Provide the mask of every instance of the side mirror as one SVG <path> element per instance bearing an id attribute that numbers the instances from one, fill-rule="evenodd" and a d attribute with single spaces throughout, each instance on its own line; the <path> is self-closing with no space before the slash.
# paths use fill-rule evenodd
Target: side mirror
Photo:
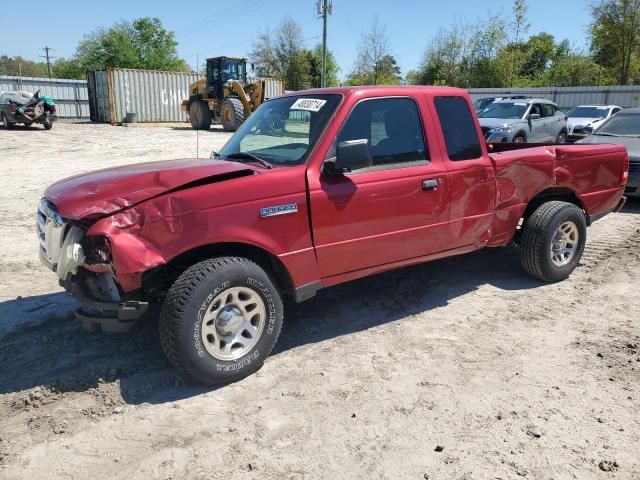
<path id="1" fill-rule="evenodd" d="M 541 115 L 537 113 L 531 113 L 529 116 L 529 120 L 533 120 L 541 118 Z"/>
<path id="2" fill-rule="evenodd" d="M 368 139 L 358 139 L 354 140 L 344 141 L 337 144 L 335 160 L 326 162 L 328 173 L 341 174 L 364 168 L 370 167 L 373 164 Z"/>
<path id="3" fill-rule="evenodd" d="M 584 128 L 583 126 L 582 132 L 586 135 L 592 135 L 594 131 L 594 128 L 591 126 L 585 126 Z"/>

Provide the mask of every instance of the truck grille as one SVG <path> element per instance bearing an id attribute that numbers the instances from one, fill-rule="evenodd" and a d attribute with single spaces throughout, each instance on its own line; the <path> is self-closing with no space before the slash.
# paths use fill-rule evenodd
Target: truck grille
<path id="1" fill-rule="evenodd" d="M 640 172 L 640 160 L 630 160 L 629 167 L 629 173 L 636 173 Z"/>
<path id="2" fill-rule="evenodd" d="M 55 271 L 60 255 L 62 245 L 67 228 L 67 224 L 57 212 L 55 206 L 45 198 L 42 198 L 40 202 L 36 213 L 37 217 L 36 229 L 39 241 L 40 257 L 41 261 L 49 268 Z"/>

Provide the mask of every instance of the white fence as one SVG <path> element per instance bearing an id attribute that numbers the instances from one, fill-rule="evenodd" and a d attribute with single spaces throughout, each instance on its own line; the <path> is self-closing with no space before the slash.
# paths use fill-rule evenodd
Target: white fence
<path id="1" fill-rule="evenodd" d="M 563 87 L 517 88 L 486 88 L 468 89 L 474 101 L 484 97 L 498 97 L 508 95 L 526 95 L 532 97 L 539 97 L 548 99 L 557 103 L 560 109 L 567 110 L 578 105 L 600 104 L 607 105 L 612 104 L 627 108 L 640 106 L 640 85 L 631 85 L 627 86 L 606 86 Z"/>
<path id="2" fill-rule="evenodd" d="M 89 118 L 89 107 L 86 80 L 53 79 L 34 77 L 6 76 L 0 76 L 0 92 L 7 91 L 17 91 L 22 90 L 34 93 L 39 89 L 41 95 L 47 95 L 53 98 L 57 106 L 57 113 L 60 118 L 71 118 L 82 119 Z"/>

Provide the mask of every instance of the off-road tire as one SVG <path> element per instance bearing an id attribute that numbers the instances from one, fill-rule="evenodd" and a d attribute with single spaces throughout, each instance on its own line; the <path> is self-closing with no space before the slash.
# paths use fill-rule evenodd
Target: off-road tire
<path id="1" fill-rule="evenodd" d="M 45 130 L 51 130 L 53 126 L 53 123 L 51 119 L 47 113 L 46 116 L 46 117 L 43 122 L 43 126 Z"/>
<path id="2" fill-rule="evenodd" d="M 0 119 L 5 129 L 8 129 L 6 130 L 13 128 L 13 124 L 9 121 L 5 113 L 3 112 Z"/>
<path id="3" fill-rule="evenodd" d="M 221 120 L 224 131 L 234 132 L 241 126 L 245 119 L 244 107 L 239 98 L 228 98 L 223 101 L 221 109 Z"/>
<path id="4" fill-rule="evenodd" d="M 193 129 L 198 130 L 207 130 L 210 128 L 212 119 L 211 118 L 211 113 L 208 107 L 208 104 L 202 100 L 195 100 L 190 104 L 189 111 L 189 115 L 191 124 Z"/>
<path id="5" fill-rule="evenodd" d="M 530 275 L 547 282 L 556 282 L 567 278 L 578 265 L 583 252 L 586 241 L 586 220 L 583 211 L 574 204 L 560 201 L 551 201 L 542 204 L 527 218 L 523 226 L 520 241 L 522 266 Z M 568 221 L 573 222 L 577 227 L 579 235 L 577 248 L 570 262 L 566 265 L 559 267 L 552 262 L 551 247 L 554 236 L 560 225 Z"/>
<path id="6" fill-rule="evenodd" d="M 259 369 L 272 350 L 276 343 L 281 330 L 283 318 L 283 307 L 280 294 L 267 273 L 252 261 L 238 257 L 219 257 L 202 261 L 190 267 L 178 278 L 170 289 L 163 304 L 159 324 L 159 334 L 162 348 L 169 361 L 175 368 L 189 379 L 206 384 L 216 384 L 236 381 L 253 373 Z M 258 294 L 264 303 L 265 311 L 264 327 L 256 344 L 242 356 L 232 361 L 219 360 L 210 354 L 203 342 L 201 330 L 204 316 L 218 294 L 235 287 L 247 288 Z"/>
<path id="7" fill-rule="evenodd" d="M 563 130 L 558 135 L 556 139 L 556 144 L 566 144 L 568 139 L 568 137 L 567 132 Z"/>

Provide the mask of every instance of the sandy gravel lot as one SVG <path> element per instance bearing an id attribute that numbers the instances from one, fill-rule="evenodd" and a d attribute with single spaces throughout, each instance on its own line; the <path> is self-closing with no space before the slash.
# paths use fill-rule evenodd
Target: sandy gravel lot
<path id="1" fill-rule="evenodd" d="M 182 381 L 162 357 L 153 321 L 142 324 L 127 336 L 84 332 L 69 313 L 75 304 L 57 286 L 55 276 L 39 265 L 34 228 L 34 209 L 45 187 L 59 178 L 87 170 L 132 162 L 195 156 L 195 132 L 184 127 L 127 129 L 119 127 L 58 123 L 50 133 L 39 129 L 0 131 L 0 159 L 3 169 L 0 209 L 0 479 L 48 478 L 269 479 L 554 479 L 639 479 L 640 471 L 640 205 L 632 202 L 623 213 L 606 217 L 591 228 L 583 263 L 569 280 L 556 285 L 541 285 L 521 272 L 516 249 L 489 250 L 376 276 L 323 291 L 308 303 L 290 306 L 277 350 L 258 373 L 233 385 L 208 390 Z M 223 132 L 200 133 L 200 157 L 205 157 L 229 137 Z"/>

